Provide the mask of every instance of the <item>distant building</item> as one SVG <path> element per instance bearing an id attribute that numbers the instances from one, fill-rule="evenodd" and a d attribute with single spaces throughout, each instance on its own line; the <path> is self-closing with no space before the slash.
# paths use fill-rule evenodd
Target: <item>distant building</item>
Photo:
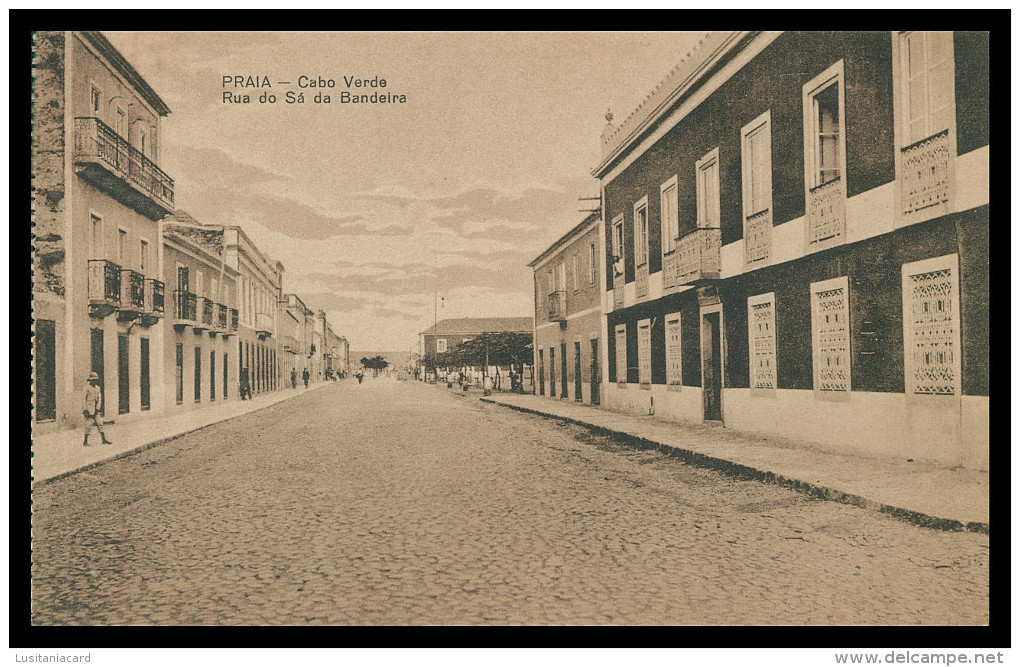
<path id="1" fill-rule="evenodd" d="M 987 469 L 989 438 L 989 35 L 977 32 L 725 32 L 710 34 L 619 127 L 606 127 L 601 161 L 593 173 L 602 183 L 606 329 L 604 405 L 646 415 L 654 402 L 657 415 L 698 422 L 708 421 L 764 435 L 809 440 L 836 450 L 882 454 Z"/>
<path id="2" fill-rule="evenodd" d="M 531 317 L 497 317 L 493 318 L 464 318 L 440 320 L 433 326 L 419 334 L 419 349 L 423 360 L 434 358 L 436 354 L 450 351 L 462 342 L 472 339 L 483 333 L 510 332 L 533 335 L 533 321 Z M 481 371 L 477 366 L 463 369 L 476 373 Z M 422 379 L 432 379 L 421 372 Z"/>
<path id="3" fill-rule="evenodd" d="M 535 325 L 534 344 L 537 394 L 554 398 L 565 398 L 596 405 L 600 404 L 601 360 L 602 279 L 600 270 L 602 258 L 599 215 L 593 213 L 572 229 L 528 265 L 534 270 Z"/>

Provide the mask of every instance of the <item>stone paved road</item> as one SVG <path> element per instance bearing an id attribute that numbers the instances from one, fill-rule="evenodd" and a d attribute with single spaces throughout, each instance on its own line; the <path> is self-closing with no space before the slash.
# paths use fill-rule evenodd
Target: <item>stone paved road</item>
<path id="1" fill-rule="evenodd" d="M 39 487 L 35 492 L 33 622 L 39 624 L 980 624 L 988 623 L 988 539 L 985 535 L 929 531 L 853 507 L 809 499 L 791 491 L 684 465 L 661 454 L 625 448 L 579 428 L 458 397 L 445 389 L 378 380 L 329 387 L 212 427 L 122 460 Z"/>

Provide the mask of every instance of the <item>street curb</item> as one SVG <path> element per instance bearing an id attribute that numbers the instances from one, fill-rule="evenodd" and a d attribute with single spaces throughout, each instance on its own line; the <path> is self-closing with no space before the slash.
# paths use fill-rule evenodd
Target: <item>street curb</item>
<path id="1" fill-rule="evenodd" d="M 149 442 L 111 456 L 41 480 L 32 479 L 32 487 L 42 486 L 57 480 L 63 479 L 76 474 L 87 471 L 105 464 L 125 458 L 158 446 L 217 424 L 258 412 L 276 406 L 298 396 L 295 395 L 253 410 L 215 420 L 184 431 Z M 325 386 L 331 386 L 331 383 L 322 383 L 317 387 L 311 388 L 299 395 L 312 392 Z"/>
<path id="2" fill-rule="evenodd" d="M 989 524 L 981 522 L 964 522 L 936 517 L 919 512 L 883 503 L 853 494 L 727 460 L 600 426 L 587 422 L 521 406 L 507 404 L 488 398 L 478 398 L 483 402 L 525 413 L 558 420 L 583 427 L 593 432 L 608 436 L 621 443 L 640 449 L 654 449 L 694 466 L 719 471 L 739 479 L 754 480 L 783 487 L 816 498 L 851 505 L 878 512 L 915 525 L 941 531 L 989 534 Z"/>

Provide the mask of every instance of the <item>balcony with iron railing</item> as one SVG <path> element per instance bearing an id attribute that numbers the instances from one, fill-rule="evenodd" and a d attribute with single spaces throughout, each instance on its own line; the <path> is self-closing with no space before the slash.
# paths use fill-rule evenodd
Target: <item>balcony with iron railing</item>
<path id="1" fill-rule="evenodd" d="M 239 328 L 239 310 L 236 308 L 229 308 L 228 333 L 236 333 Z"/>
<path id="2" fill-rule="evenodd" d="M 214 305 L 216 310 L 215 315 L 215 327 L 218 332 L 223 333 L 228 333 L 228 323 L 229 319 L 227 306 L 218 303 Z"/>
<path id="3" fill-rule="evenodd" d="M 101 259 L 88 260 L 88 288 L 90 315 L 94 317 L 105 317 L 111 314 L 120 306 L 122 293 L 121 282 L 121 267 L 112 261 Z"/>
<path id="4" fill-rule="evenodd" d="M 189 291 L 179 290 L 174 290 L 174 303 L 173 324 L 176 326 L 195 326 L 197 323 L 197 295 Z"/>
<path id="5" fill-rule="evenodd" d="M 145 304 L 145 276 L 140 272 L 128 269 L 122 269 L 120 278 L 121 288 L 120 305 L 118 311 L 118 319 L 125 321 L 136 319 L 144 312 Z"/>
<path id="6" fill-rule="evenodd" d="M 151 160 L 101 120 L 94 117 L 75 117 L 74 155 L 77 171 L 82 178 L 110 193 L 116 199 L 155 220 L 159 219 L 174 211 L 174 181 Z"/>
<path id="7" fill-rule="evenodd" d="M 197 330 L 206 330 L 213 329 L 214 321 L 213 313 L 214 309 L 214 302 L 205 297 L 198 297 L 197 301 L 198 305 L 197 311 L 198 320 L 194 327 Z"/>
<path id="8" fill-rule="evenodd" d="M 255 331 L 260 340 L 265 340 L 273 335 L 274 327 L 274 319 L 272 315 L 268 313 L 257 313 L 255 319 Z"/>
<path id="9" fill-rule="evenodd" d="M 566 291 L 562 290 L 558 290 L 551 292 L 548 296 L 548 318 L 550 322 L 560 321 L 564 325 L 567 319 L 567 298 Z"/>
<path id="10" fill-rule="evenodd" d="M 165 287 L 163 282 L 152 278 L 149 278 L 144 280 L 144 303 L 141 320 L 142 326 L 150 326 L 155 323 L 164 316 L 164 311 Z"/>
<path id="11" fill-rule="evenodd" d="M 717 228 L 699 228 L 689 232 L 679 238 L 675 253 L 674 284 L 678 286 L 695 284 L 704 280 L 714 280 L 720 278 L 721 264 L 721 231 Z"/>

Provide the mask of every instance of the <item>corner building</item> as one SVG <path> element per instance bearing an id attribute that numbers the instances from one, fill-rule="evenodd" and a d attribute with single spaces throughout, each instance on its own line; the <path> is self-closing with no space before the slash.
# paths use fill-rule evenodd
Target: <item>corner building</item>
<path id="1" fill-rule="evenodd" d="M 709 34 L 629 118 L 603 132 L 602 161 L 593 173 L 602 182 L 606 285 L 604 405 L 629 411 L 684 420 L 720 423 L 739 430 L 814 442 L 838 451 L 885 454 L 981 469 L 988 468 L 988 248 L 989 52 L 986 32 L 728 32 Z"/>
<path id="2" fill-rule="evenodd" d="M 535 302 L 536 306 L 534 344 L 537 394 L 553 398 L 568 399 L 595 405 L 600 405 L 600 389 L 603 378 L 601 362 L 602 277 L 599 215 L 592 214 L 585 219 L 530 263 L 534 273 Z"/>
<path id="3" fill-rule="evenodd" d="M 100 411 L 108 421 L 124 422 L 159 413 L 165 403 L 162 357 L 165 299 L 160 221 L 174 210 L 174 181 L 159 167 L 162 142 L 160 122 L 171 109 L 101 33 L 90 31 L 56 32 L 34 32 L 32 169 L 35 210 L 34 305 L 34 404 L 36 433 L 46 433 L 82 425 L 81 394 L 90 372 L 98 373 L 105 401 Z"/>

